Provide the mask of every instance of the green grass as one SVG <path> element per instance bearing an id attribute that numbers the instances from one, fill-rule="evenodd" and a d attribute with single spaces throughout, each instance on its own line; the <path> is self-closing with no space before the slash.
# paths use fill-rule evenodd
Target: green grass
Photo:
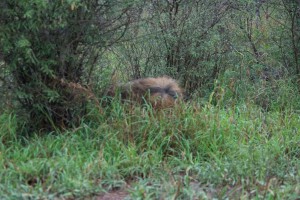
<path id="1" fill-rule="evenodd" d="M 33 134 L 29 137 L 22 137 L 17 131 L 17 119 L 13 113 L 5 113 L 0 116 L 1 141 L 0 146 L 0 199 L 9 199 L 30 198 L 36 199 L 93 198 L 108 191 L 125 190 L 129 193 L 127 199 L 221 199 L 226 198 L 257 199 L 295 199 L 300 196 L 300 120 L 299 111 L 292 110 L 265 112 L 252 105 L 241 105 L 222 109 L 211 106 L 183 105 L 173 110 L 167 110 L 163 112 L 155 112 L 140 107 L 133 108 L 115 103 L 111 107 L 100 114 L 97 110 L 92 110 L 86 117 L 79 128 L 61 133 L 51 133 L 44 135 Z"/>

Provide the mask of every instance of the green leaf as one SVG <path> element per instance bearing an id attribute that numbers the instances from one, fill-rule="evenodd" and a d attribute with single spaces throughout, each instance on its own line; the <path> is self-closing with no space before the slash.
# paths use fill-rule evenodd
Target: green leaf
<path id="1" fill-rule="evenodd" d="M 21 38 L 17 41 L 17 42 L 16 46 L 21 48 L 30 47 L 31 45 L 30 41 L 23 37 Z"/>

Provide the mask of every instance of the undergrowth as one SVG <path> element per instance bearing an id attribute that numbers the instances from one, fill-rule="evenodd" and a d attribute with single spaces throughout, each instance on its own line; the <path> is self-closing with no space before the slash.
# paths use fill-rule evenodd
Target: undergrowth
<path id="1" fill-rule="evenodd" d="M 128 199 L 207 199 L 240 198 L 295 199 L 300 196 L 300 133 L 300 122 L 299 111 L 288 109 L 280 112 L 276 111 L 265 112 L 252 104 L 235 105 L 227 108 L 219 108 L 218 106 L 190 104 L 181 105 L 172 110 L 154 111 L 150 108 L 124 105 L 114 102 L 110 107 L 100 112 L 96 109 L 91 109 L 82 122 L 80 127 L 70 131 L 60 132 L 52 132 L 47 135 L 34 134 L 29 137 L 23 137 L 18 134 L 15 114 L 6 112 L 0 116 L 0 199 L 32 198 L 36 199 L 73 198 L 92 198 L 107 191 L 124 190 L 128 191 Z"/>

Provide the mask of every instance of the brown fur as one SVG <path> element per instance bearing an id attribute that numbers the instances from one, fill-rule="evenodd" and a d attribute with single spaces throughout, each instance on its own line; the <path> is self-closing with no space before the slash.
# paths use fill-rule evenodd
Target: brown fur
<path id="1" fill-rule="evenodd" d="M 128 100 L 136 102 L 141 104 L 146 102 L 151 104 L 153 108 L 158 109 L 170 107 L 174 106 L 177 102 L 183 99 L 183 94 L 182 90 L 174 79 L 168 77 L 162 76 L 164 77 L 150 78 L 138 79 L 116 87 L 111 88 L 108 94 L 110 96 L 115 96 L 115 94 L 119 92 L 122 100 Z"/>

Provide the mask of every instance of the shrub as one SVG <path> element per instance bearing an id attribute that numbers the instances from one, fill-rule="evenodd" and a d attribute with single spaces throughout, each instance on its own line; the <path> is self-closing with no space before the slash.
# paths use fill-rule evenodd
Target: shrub
<path id="1" fill-rule="evenodd" d="M 5 0 L 1 2 L 0 26 L 1 32 L 0 49 L 4 62 L 12 74 L 13 80 L 15 84 L 14 93 L 25 114 L 28 127 L 32 130 L 52 130 L 56 127 L 60 128 L 69 128 L 77 125 L 84 113 L 88 98 L 86 92 L 91 93 L 86 86 L 90 81 L 90 77 L 96 64 L 99 60 L 99 53 L 100 49 L 109 45 L 121 38 L 128 23 L 128 15 L 125 15 L 129 8 L 130 4 L 123 3 L 124 9 L 114 1 L 77 1 L 73 0 L 69 1 L 17 1 Z M 115 5 L 119 6 L 117 11 Z"/>

